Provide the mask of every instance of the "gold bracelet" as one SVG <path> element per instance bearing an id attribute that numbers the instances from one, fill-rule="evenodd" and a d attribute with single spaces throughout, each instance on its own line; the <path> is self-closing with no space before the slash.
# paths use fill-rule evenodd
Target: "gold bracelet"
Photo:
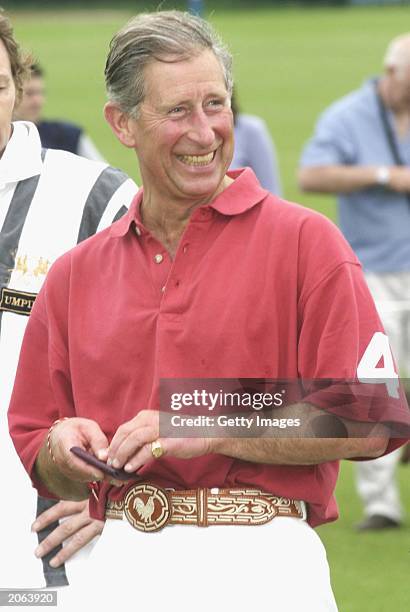
<path id="1" fill-rule="evenodd" d="M 48 431 L 47 438 L 47 446 L 48 450 L 53 462 L 55 463 L 56 461 L 53 453 L 51 447 L 51 435 L 54 428 L 60 423 L 68 419 L 70 417 L 63 417 L 54 421 L 52 425 L 50 427 Z"/>

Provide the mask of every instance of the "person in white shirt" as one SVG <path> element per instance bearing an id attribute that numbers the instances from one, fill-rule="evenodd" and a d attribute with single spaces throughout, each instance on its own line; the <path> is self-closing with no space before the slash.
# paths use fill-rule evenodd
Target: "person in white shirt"
<path id="1" fill-rule="evenodd" d="M 49 266 L 64 252 L 121 216 L 126 210 L 137 190 L 135 183 L 126 175 L 104 163 L 91 161 L 63 151 L 42 149 L 37 127 L 31 122 L 12 122 L 13 110 L 21 95 L 29 60 L 21 55 L 8 19 L 0 13 L 0 364 L 0 472 L 2 488 L 2 502 L 0 506 L 0 540 L 2 548 L 2 567 L 0 573 L 0 588 L 34 588 L 67 584 L 67 577 L 63 563 L 81 548 L 90 549 L 86 544 L 103 529 L 101 523 L 90 519 L 87 505 L 82 502 L 56 502 L 37 497 L 13 447 L 8 431 L 6 413 L 13 384 L 22 339 L 33 302 L 44 281 Z M 38 504 L 37 526 L 47 525 L 48 529 L 40 532 L 40 538 L 46 538 L 39 547 L 36 533 L 30 529 L 36 514 Z M 33 554 L 36 548 L 38 556 L 45 556 L 43 562 Z M 60 526 L 57 519 L 66 519 Z M 67 542 L 68 533 L 74 536 Z M 53 572 L 52 565 L 60 567 Z M 58 549 L 50 551 L 56 544 Z"/>

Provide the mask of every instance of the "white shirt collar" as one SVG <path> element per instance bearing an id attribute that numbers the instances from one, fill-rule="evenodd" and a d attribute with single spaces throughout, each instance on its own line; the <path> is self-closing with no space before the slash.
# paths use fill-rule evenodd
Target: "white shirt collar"
<path id="1" fill-rule="evenodd" d="M 24 121 L 13 122 L 13 131 L 10 139 L 0 160 L 0 188 L 4 187 L 7 183 L 14 183 L 28 178 L 40 174 L 42 169 L 41 150 L 41 143 L 38 131 L 36 127 L 33 123 Z"/>

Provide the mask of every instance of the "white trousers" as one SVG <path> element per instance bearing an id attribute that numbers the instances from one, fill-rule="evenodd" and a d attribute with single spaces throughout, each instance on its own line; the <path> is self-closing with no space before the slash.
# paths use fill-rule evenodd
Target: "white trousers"
<path id="1" fill-rule="evenodd" d="M 366 280 L 386 331 L 401 375 L 410 376 L 410 271 L 391 274 L 366 274 Z M 395 474 L 401 451 L 399 449 L 395 452 L 377 459 L 356 464 L 357 476 L 356 484 L 358 492 L 364 506 L 364 512 L 367 517 L 378 513 L 399 522 L 403 519 L 403 511 L 400 501 L 400 497 Z"/>
<path id="2" fill-rule="evenodd" d="M 278 517 L 264 526 L 213 526 L 206 528 L 191 526 L 169 526 L 156 533 L 143 533 L 136 530 L 125 520 L 108 520 L 102 535 L 79 575 L 73 578 L 72 586 L 59 592 L 59 612 L 69 612 L 90 605 L 99 612 L 121 608 L 136 612 L 145 609 L 172 612 L 209 612 L 216 610 L 221 612 L 284 609 L 294 612 L 301 609 L 317 612 L 338 612 L 331 587 L 328 564 L 324 547 L 316 532 L 305 522 L 295 518 Z"/>
<path id="3" fill-rule="evenodd" d="M 364 503 L 365 516 L 381 515 L 401 523 L 403 515 L 395 473 L 401 454 L 401 448 L 395 451 L 375 460 L 361 462 L 357 464 L 357 478 L 356 483 L 358 492 Z"/>

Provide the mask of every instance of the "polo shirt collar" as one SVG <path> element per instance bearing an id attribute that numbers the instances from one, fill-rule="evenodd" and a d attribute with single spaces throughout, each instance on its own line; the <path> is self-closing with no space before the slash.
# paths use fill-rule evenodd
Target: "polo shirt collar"
<path id="1" fill-rule="evenodd" d="M 13 122 L 13 131 L 10 139 L 0 160 L 0 187 L 10 183 L 17 182 L 40 174 L 42 169 L 41 148 L 41 143 L 37 128 L 33 123 L 23 121 Z"/>
<path id="2" fill-rule="evenodd" d="M 227 173 L 230 178 L 234 179 L 230 186 L 221 192 L 209 206 L 222 214 L 232 216 L 243 213 L 253 207 L 260 202 L 267 196 L 269 192 L 261 187 L 252 169 L 248 167 L 243 169 L 232 170 Z"/>
<path id="3" fill-rule="evenodd" d="M 212 208 L 224 215 L 233 216 L 244 212 L 252 208 L 266 198 L 269 192 L 261 187 L 253 171 L 249 168 L 232 170 L 227 173 L 230 178 L 234 179 L 232 183 L 225 189 L 210 203 L 204 206 Z M 111 226 L 110 233 L 112 237 L 123 237 L 127 232 L 133 222 L 141 233 L 146 231 L 139 218 L 139 208 L 143 195 L 143 188 L 141 188 L 134 198 L 127 214 Z"/>

